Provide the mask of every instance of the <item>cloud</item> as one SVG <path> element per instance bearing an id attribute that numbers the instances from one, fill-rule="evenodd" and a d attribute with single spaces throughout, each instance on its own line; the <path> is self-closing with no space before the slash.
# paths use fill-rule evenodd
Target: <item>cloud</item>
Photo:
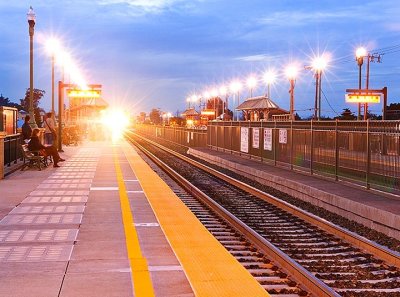
<path id="1" fill-rule="evenodd" d="M 368 19 L 369 22 L 383 19 L 382 16 L 373 9 L 373 5 L 364 7 L 366 8 L 362 9 L 358 7 L 348 7 L 344 9 L 337 10 L 321 11 L 280 11 L 270 14 L 269 16 L 258 19 L 258 23 L 266 25 L 283 26 L 292 26 L 290 27 L 305 25 L 316 22 L 336 22 L 339 20 L 363 20 Z"/>
<path id="2" fill-rule="evenodd" d="M 247 62 L 251 62 L 268 61 L 272 61 L 276 59 L 278 57 L 264 54 L 257 54 L 259 55 L 255 55 L 243 56 L 235 58 L 235 60 L 237 60 Z"/>
<path id="3" fill-rule="evenodd" d="M 189 8 L 191 4 L 184 0 L 150 0 L 152 1 L 146 0 L 100 0 L 97 2 L 101 5 L 109 6 L 110 5 L 123 5 L 128 7 L 132 9 L 136 12 L 148 13 L 153 14 L 158 14 L 163 12 L 167 10 L 171 10 L 176 8 L 177 6 L 182 8 Z"/>

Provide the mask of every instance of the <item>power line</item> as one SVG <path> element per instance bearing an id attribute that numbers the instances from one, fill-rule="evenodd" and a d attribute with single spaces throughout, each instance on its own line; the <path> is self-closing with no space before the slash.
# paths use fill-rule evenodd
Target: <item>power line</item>
<path id="1" fill-rule="evenodd" d="M 326 96 L 323 90 L 321 89 L 322 94 L 323 94 L 326 101 L 333 112 L 337 115 L 339 115 L 339 113 L 334 110 Z"/>

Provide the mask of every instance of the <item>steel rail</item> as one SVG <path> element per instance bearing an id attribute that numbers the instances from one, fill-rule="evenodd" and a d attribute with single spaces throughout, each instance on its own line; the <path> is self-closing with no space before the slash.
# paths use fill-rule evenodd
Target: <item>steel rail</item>
<path id="1" fill-rule="evenodd" d="M 363 250 L 368 252 L 391 265 L 400 268 L 400 253 L 396 252 L 363 237 L 355 233 L 345 229 L 317 216 L 281 200 L 274 196 L 261 191 L 247 184 L 237 180 L 208 166 L 182 155 L 155 142 L 145 138 L 133 132 L 134 135 L 187 162 L 237 187 L 286 211 L 321 229 L 342 239 Z"/>
<path id="2" fill-rule="evenodd" d="M 199 189 L 170 167 L 130 137 L 128 138 L 148 157 L 158 166 L 162 169 L 173 179 L 188 192 L 200 200 L 204 203 L 220 216 L 241 233 L 253 244 L 276 262 L 298 282 L 305 287 L 315 296 L 321 297 L 328 296 L 341 296 L 335 292 L 335 291 L 296 262 L 245 224 Z M 156 143 L 150 143 L 154 145 Z M 174 154 L 177 157 L 181 157 Z"/>

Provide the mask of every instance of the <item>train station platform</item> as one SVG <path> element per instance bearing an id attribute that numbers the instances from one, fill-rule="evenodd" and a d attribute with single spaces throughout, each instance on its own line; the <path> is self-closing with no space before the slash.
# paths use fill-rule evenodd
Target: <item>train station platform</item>
<path id="1" fill-rule="evenodd" d="M 266 292 L 250 274 L 204 227 L 183 203 L 140 157 L 127 142 L 121 141 L 114 144 L 102 142 L 87 142 L 78 147 L 65 147 L 62 156 L 67 160 L 58 168 L 48 167 L 41 171 L 34 169 L 13 172 L 0 182 L 0 297 L 54 296 L 119 296 L 181 296 L 269 296 Z"/>
<path id="2" fill-rule="evenodd" d="M 282 192 L 325 209 L 387 235 L 394 238 L 400 238 L 400 196 L 373 190 L 367 190 L 364 188 L 341 181 L 336 182 L 328 179 L 274 166 L 257 160 L 252 160 L 247 157 L 206 148 L 189 148 L 188 153 L 194 156 L 247 177 L 260 183 L 274 188 Z"/>

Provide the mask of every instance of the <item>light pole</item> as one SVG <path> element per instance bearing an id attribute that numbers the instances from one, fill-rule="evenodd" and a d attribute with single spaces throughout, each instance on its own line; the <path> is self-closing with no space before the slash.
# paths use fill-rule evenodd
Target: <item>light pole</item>
<path id="1" fill-rule="evenodd" d="M 361 47 L 356 50 L 356 57 L 357 63 L 359 67 L 359 78 L 358 89 L 361 90 L 362 85 L 361 78 L 361 74 L 363 62 L 363 58 L 366 56 L 367 52 L 365 48 Z M 358 114 L 357 119 L 360 120 L 361 118 L 361 105 L 362 104 L 358 103 Z"/>
<path id="2" fill-rule="evenodd" d="M 228 96 L 227 87 L 225 86 L 221 86 L 219 90 L 219 92 L 221 96 L 225 96 L 225 101 L 223 103 L 223 115 L 224 117 L 223 119 L 224 121 L 227 113 L 228 107 Z"/>
<path id="3" fill-rule="evenodd" d="M 291 65 L 286 68 L 286 75 L 288 78 L 290 82 L 290 91 L 289 89 L 290 97 L 290 116 L 293 121 L 295 119 L 294 114 L 294 90 L 295 86 L 296 78 L 298 71 L 297 67 L 293 65 Z"/>
<path id="4" fill-rule="evenodd" d="M 312 67 L 312 68 L 315 72 L 316 83 L 315 102 L 314 115 L 314 119 L 316 119 L 320 120 L 321 114 L 321 102 L 322 86 L 321 88 L 322 80 L 322 73 L 324 69 L 325 69 L 327 65 L 327 61 L 326 57 L 322 56 L 318 57 L 317 57 L 313 60 Z"/>
<path id="5" fill-rule="evenodd" d="M 30 84 L 29 105 L 29 109 L 30 121 L 29 123 L 32 128 L 36 128 L 38 127 L 35 120 L 34 110 L 33 103 L 34 98 L 33 94 L 34 90 L 33 83 L 33 41 L 34 29 L 36 18 L 36 16 L 33 10 L 32 6 L 31 5 L 27 15 L 27 18 L 29 26 L 30 46 Z"/>
<path id="6" fill-rule="evenodd" d="M 267 85 L 267 93 L 266 97 L 270 99 L 270 85 L 274 83 L 276 79 L 276 75 L 275 71 L 271 70 L 268 70 L 268 71 L 264 73 L 263 78 L 264 81 Z"/>
<path id="7" fill-rule="evenodd" d="M 57 40 L 55 39 L 50 39 L 47 43 L 47 49 L 49 53 L 51 56 L 51 108 L 53 119 L 55 119 L 55 111 L 54 92 L 55 88 L 54 86 L 55 80 L 54 76 L 55 60 L 55 54 L 59 49 L 59 45 Z"/>
<path id="8" fill-rule="evenodd" d="M 257 84 L 257 80 L 254 76 L 250 76 L 250 78 L 249 76 L 246 82 L 248 89 L 249 87 L 250 93 L 250 98 L 254 97 L 253 96 L 253 89 Z"/>
<path id="9" fill-rule="evenodd" d="M 232 92 L 233 94 L 237 93 L 237 95 L 238 107 L 240 104 L 240 91 L 242 87 L 242 85 L 239 81 L 235 81 L 230 84 L 231 93 Z M 237 122 L 239 119 L 239 115 L 237 110 L 235 108 L 236 117 Z"/>
<path id="10" fill-rule="evenodd" d="M 213 90 L 212 88 L 211 95 L 213 99 L 213 103 L 214 115 L 214 120 L 216 119 L 218 115 L 216 105 L 216 100 L 219 94 L 217 89 L 215 87 Z"/>

